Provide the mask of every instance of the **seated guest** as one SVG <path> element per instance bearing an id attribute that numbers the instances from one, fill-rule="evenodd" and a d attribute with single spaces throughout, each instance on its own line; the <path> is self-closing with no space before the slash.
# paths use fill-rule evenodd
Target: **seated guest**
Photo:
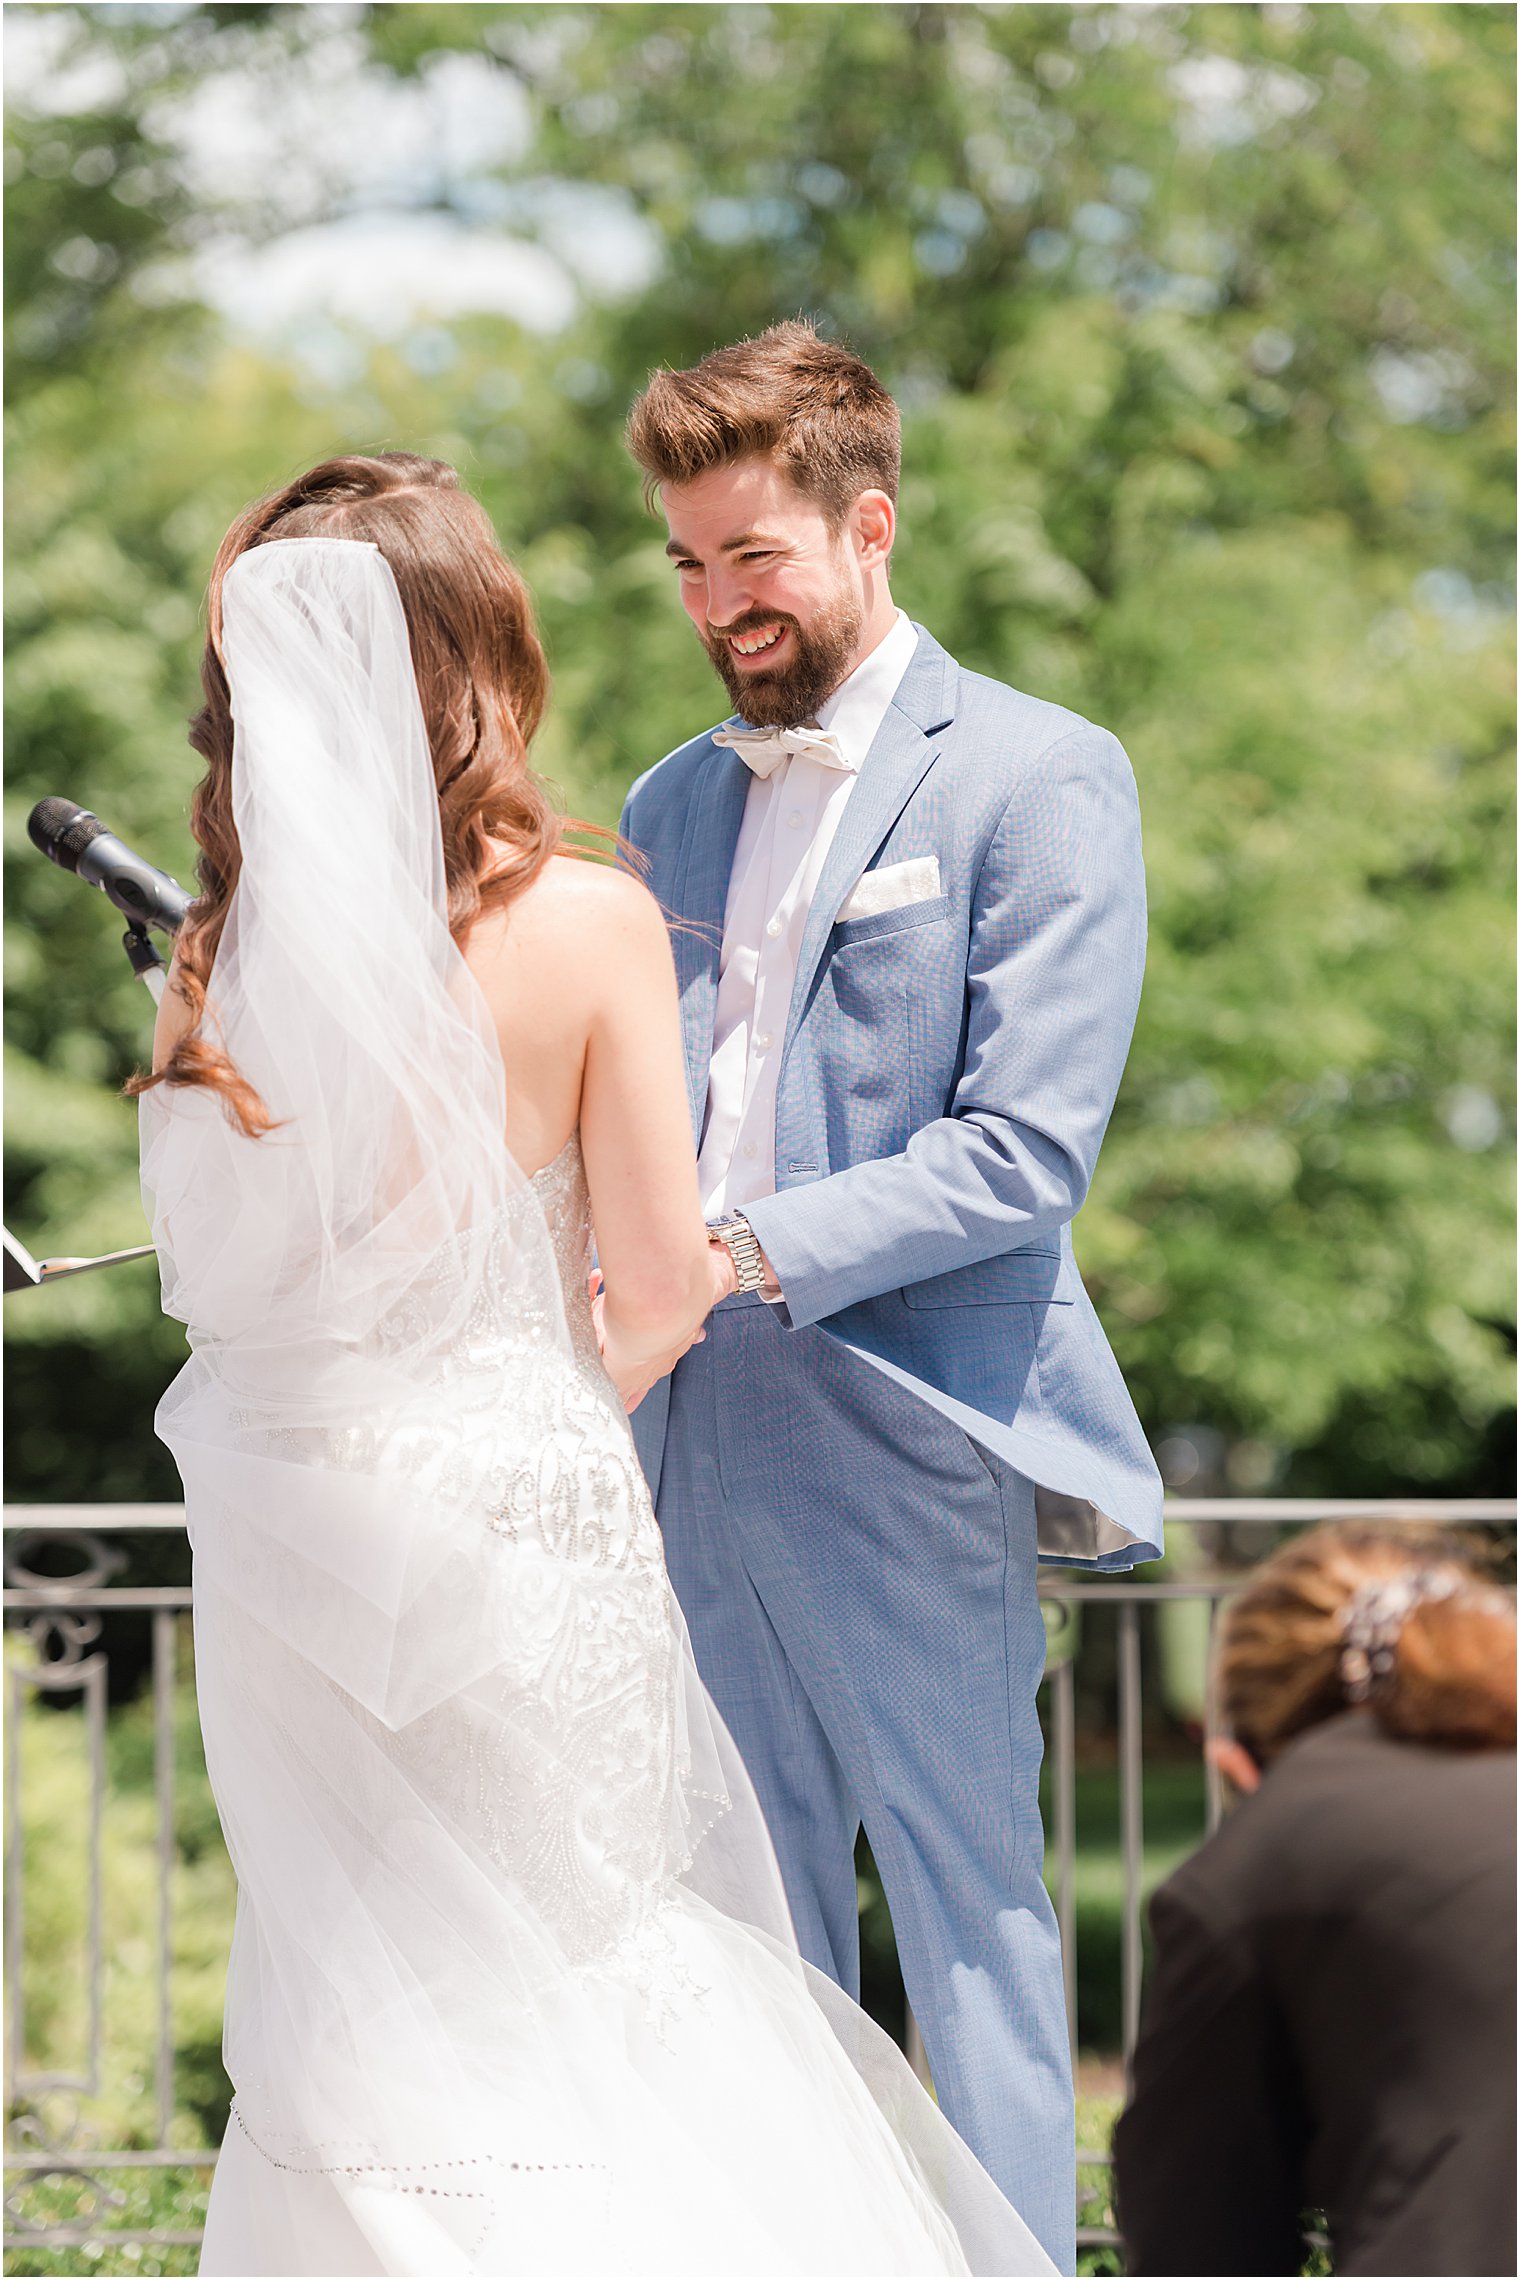
<path id="1" fill-rule="evenodd" d="M 1429 1529 L 1351 1523 L 1309 1532 L 1268 1559 L 1224 1615 L 1217 1679 L 1225 1737 L 1213 1754 L 1245 1801 L 1152 1899 L 1155 1957 L 1130 2102 L 1115 2135 L 1116 2202 L 1131 2274 L 1299 2274 L 1305 2211 L 1326 2212 L 1336 2274 L 1515 2274 L 1515 1622 L 1513 1598 L 1485 1582 L 1476 1551 Z"/>

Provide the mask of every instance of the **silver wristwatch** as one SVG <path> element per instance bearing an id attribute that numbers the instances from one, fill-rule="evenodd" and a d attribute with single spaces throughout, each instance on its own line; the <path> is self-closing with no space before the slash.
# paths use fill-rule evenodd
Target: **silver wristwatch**
<path id="1" fill-rule="evenodd" d="M 711 1244 L 720 1244 L 728 1250 L 735 1264 L 738 1293 L 745 1294 L 763 1290 L 767 1281 L 767 1272 L 760 1244 L 748 1222 L 741 1214 L 733 1213 L 708 1224 L 708 1239 Z"/>

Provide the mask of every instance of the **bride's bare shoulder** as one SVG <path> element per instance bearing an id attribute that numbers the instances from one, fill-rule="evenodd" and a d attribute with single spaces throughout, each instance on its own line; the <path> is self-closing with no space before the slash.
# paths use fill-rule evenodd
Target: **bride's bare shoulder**
<path id="1" fill-rule="evenodd" d="M 651 892 L 632 874 L 598 861 L 559 855 L 546 864 L 535 880 L 513 900 L 497 921 L 504 948 L 509 942 L 517 955 L 549 960 L 563 986 L 584 982 L 597 997 L 615 980 L 621 962 L 631 960 L 636 969 L 652 958 L 669 959 L 668 935 L 663 915 Z M 488 918 L 479 931 L 497 932 Z M 479 947 L 489 955 L 486 941 Z"/>
<path id="2" fill-rule="evenodd" d="M 588 934 L 603 942 L 609 936 L 665 934 L 665 925 L 660 909 L 649 889 L 632 873 L 598 860 L 571 855 L 553 857 L 521 899 L 528 912 L 548 931 L 567 930 L 579 939 Z"/>

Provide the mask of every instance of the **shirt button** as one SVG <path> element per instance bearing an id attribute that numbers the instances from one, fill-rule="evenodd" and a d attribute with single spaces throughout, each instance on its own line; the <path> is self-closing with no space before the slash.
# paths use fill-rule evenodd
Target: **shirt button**
<path id="1" fill-rule="evenodd" d="M 771 919 L 766 928 L 767 937 L 775 938 L 780 936 L 783 930 L 783 921 L 779 916 Z"/>
<path id="2" fill-rule="evenodd" d="M 767 1032 L 757 1035 L 755 1042 L 758 1050 L 763 1051 L 769 1050 L 774 1042 L 772 1033 Z"/>
<path id="3" fill-rule="evenodd" d="M 788 827 L 800 827 L 804 821 L 801 809 L 793 809 L 787 816 Z"/>
<path id="4" fill-rule="evenodd" d="M 744 1145 L 743 1154 L 746 1159 L 753 1159 L 757 1154 L 757 1145 L 752 1142 Z"/>

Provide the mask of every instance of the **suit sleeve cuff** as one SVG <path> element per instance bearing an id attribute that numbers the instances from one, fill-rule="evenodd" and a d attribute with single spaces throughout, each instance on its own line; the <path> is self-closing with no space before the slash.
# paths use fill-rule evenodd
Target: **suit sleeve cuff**
<path id="1" fill-rule="evenodd" d="M 742 1209 L 773 1270 L 780 1288 L 779 1297 L 769 1301 L 787 1329 L 806 1327 L 835 1309 L 829 1302 L 825 1276 L 818 1273 L 805 1240 L 795 1240 L 796 1229 L 789 1234 L 788 1221 L 797 1219 L 795 1195 L 776 1194 L 756 1199 Z"/>

